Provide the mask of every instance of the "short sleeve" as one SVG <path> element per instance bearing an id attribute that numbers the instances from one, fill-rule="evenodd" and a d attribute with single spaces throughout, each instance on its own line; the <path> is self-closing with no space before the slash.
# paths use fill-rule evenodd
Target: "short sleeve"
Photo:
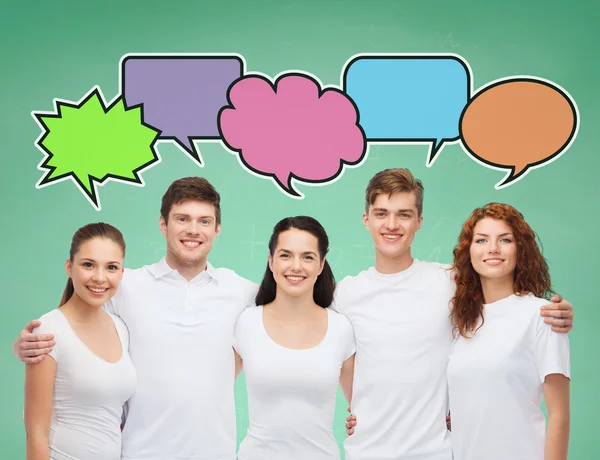
<path id="1" fill-rule="evenodd" d="M 244 337 L 246 329 L 246 325 L 248 318 L 248 312 L 246 308 L 238 317 L 236 321 L 234 329 L 233 346 L 235 350 L 243 359 L 244 353 L 243 351 Z M 255 307 L 246 307 L 249 308 L 257 308 Z"/>
<path id="2" fill-rule="evenodd" d="M 41 325 L 33 330 L 33 334 L 50 334 L 54 335 L 56 344 L 48 354 L 50 356 L 56 361 L 58 361 L 60 337 L 60 334 L 55 324 L 54 315 L 58 313 L 60 314 L 57 309 L 53 311 L 48 313 L 39 318 Z"/>
<path id="3" fill-rule="evenodd" d="M 334 297 L 331 305 L 330 306 L 331 309 L 337 312 L 342 313 L 343 309 L 345 292 L 347 287 L 349 278 L 346 277 L 337 283 L 335 289 L 334 293 Z"/>
<path id="4" fill-rule="evenodd" d="M 356 345 L 354 332 L 352 324 L 348 318 L 340 314 L 342 320 L 342 325 L 343 339 L 341 343 L 343 343 L 343 361 L 345 361 L 353 355 L 356 351 Z"/>
<path id="5" fill-rule="evenodd" d="M 258 286 L 257 284 L 250 281 L 247 281 L 246 289 L 246 293 L 244 307 L 254 306 L 257 293 L 258 293 Z"/>
<path id="6" fill-rule="evenodd" d="M 541 383 L 544 383 L 546 376 L 552 374 L 561 374 L 570 379 L 570 347 L 568 335 L 552 331 L 551 326 L 544 323 L 544 318 L 540 316 L 537 320 L 537 331 L 534 348 L 534 358 L 539 374 Z"/>

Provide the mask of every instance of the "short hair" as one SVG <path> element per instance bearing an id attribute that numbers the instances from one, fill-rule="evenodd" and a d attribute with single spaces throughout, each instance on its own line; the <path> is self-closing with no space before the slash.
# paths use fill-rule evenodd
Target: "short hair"
<path id="1" fill-rule="evenodd" d="M 381 171 L 371 178 L 366 189 L 365 200 L 365 208 L 368 213 L 369 206 L 373 205 L 377 197 L 381 194 L 386 194 L 390 197 L 394 194 L 400 192 L 411 192 L 415 194 L 415 201 L 419 218 L 422 214 L 424 189 L 422 182 L 414 177 L 408 168 L 396 168 L 394 169 L 388 169 Z"/>
<path id="2" fill-rule="evenodd" d="M 196 201 L 207 202 L 213 205 L 215 209 L 215 217 L 217 227 L 221 222 L 220 195 L 207 179 L 200 177 L 186 177 L 174 181 L 169 187 L 162 198 L 161 215 L 166 222 L 168 222 L 168 216 L 173 206 L 188 201 Z"/>

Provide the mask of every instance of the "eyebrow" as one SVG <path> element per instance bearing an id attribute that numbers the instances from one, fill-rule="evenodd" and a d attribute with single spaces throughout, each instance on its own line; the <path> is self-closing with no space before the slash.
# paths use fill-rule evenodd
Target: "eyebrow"
<path id="1" fill-rule="evenodd" d="M 416 212 L 412 209 L 400 209 L 396 211 L 399 212 L 412 213 Z M 373 208 L 373 210 L 374 212 L 381 211 L 387 212 L 389 210 L 385 208 Z"/>
<path id="2" fill-rule="evenodd" d="M 182 213 L 173 214 L 173 217 L 186 217 L 191 218 L 192 216 L 188 214 Z M 197 218 L 202 219 L 213 220 L 216 218 L 213 216 L 200 216 Z"/>
<path id="3" fill-rule="evenodd" d="M 97 262 L 93 259 L 87 258 L 82 258 L 81 261 L 87 261 L 96 263 Z M 108 264 L 120 264 L 120 262 L 118 261 L 109 261 Z"/>
<path id="4" fill-rule="evenodd" d="M 512 233 L 508 232 L 506 233 L 505 233 L 498 235 L 499 237 L 506 236 L 512 236 Z M 488 237 L 489 236 L 488 234 L 480 233 L 475 233 L 474 236 L 478 236 L 477 235 Z"/>
<path id="5" fill-rule="evenodd" d="M 291 251 L 287 249 L 280 249 L 280 250 L 276 252 L 280 253 L 278 252 L 283 252 L 288 254 L 292 254 L 292 251 Z M 302 253 L 302 255 L 311 254 L 315 256 L 317 256 L 317 254 L 315 252 L 311 251 L 306 251 Z"/>

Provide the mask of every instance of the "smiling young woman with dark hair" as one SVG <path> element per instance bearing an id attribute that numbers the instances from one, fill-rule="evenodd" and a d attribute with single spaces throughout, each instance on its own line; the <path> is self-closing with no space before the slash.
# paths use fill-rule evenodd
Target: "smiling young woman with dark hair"
<path id="1" fill-rule="evenodd" d="M 238 455 L 238 460 L 276 460 L 287 459 L 336 460 L 340 458 L 340 452 L 332 430 L 338 381 L 342 386 L 345 396 L 350 402 L 355 347 L 353 329 L 348 319 L 328 307 L 332 304 L 335 285 L 334 277 L 326 258 L 329 244 L 327 234 L 319 222 L 309 216 L 283 218 L 275 227 L 269 242 L 268 265 L 257 295 L 256 306 L 246 308 L 238 319 L 235 329 L 236 375 L 244 368 L 248 393 L 250 423 L 247 436 L 241 444 Z"/>

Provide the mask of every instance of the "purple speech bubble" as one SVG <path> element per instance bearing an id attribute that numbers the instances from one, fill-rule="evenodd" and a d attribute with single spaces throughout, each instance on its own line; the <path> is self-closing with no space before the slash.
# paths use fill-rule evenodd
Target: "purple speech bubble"
<path id="1" fill-rule="evenodd" d="M 232 83 L 243 75 L 245 68 L 243 57 L 238 55 L 145 55 L 128 54 L 121 59 L 121 90 L 127 107 L 143 104 L 144 112 L 144 122 L 162 131 L 160 139 L 173 140 L 198 163 L 202 163 L 193 141 L 194 139 L 203 140 L 220 139 L 217 123 L 219 110 L 227 103 L 227 90 Z"/>

